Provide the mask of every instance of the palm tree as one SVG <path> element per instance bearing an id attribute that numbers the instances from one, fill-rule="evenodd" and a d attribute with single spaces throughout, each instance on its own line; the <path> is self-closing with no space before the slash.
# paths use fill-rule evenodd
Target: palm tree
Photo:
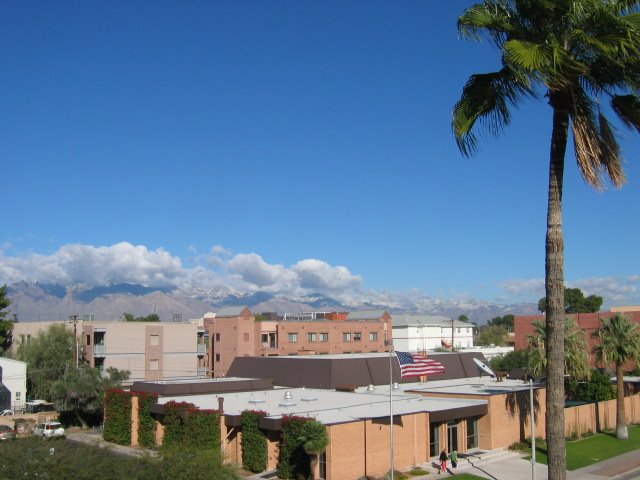
<path id="1" fill-rule="evenodd" d="M 304 450 L 310 457 L 310 471 L 309 478 L 313 480 L 314 478 L 316 466 L 318 462 L 319 456 L 326 448 L 329 442 L 325 426 L 321 423 L 315 420 L 310 420 L 303 424 L 299 440 L 302 445 Z"/>
<path id="2" fill-rule="evenodd" d="M 566 318 L 564 324 L 564 344 L 565 348 L 564 363 L 564 369 L 565 373 L 576 379 L 584 379 L 589 377 L 590 371 L 588 349 L 584 332 L 578 328 L 576 324 L 571 318 Z M 536 334 L 528 335 L 526 339 L 528 347 L 528 370 L 537 378 L 546 376 L 547 368 L 546 343 L 547 344 L 546 325 L 540 321 L 535 321 L 533 324 L 536 330 Z"/>
<path id="3" fill-rule="evenodd" d="M 637 0 L 485 0 L 466 9 L 458 21 L 458 29 L 463 37 L 479 40 L 484 36 L 497 46 L 501 54 L 502 68 L 496 72 L 471 75 L 453 112 L 452 126 L 459 149 L 467 157 L 476 152 L 477 143 L 474 128 L 478 119 L 494 135 L 511 122 L 510 109 L 530 98 L 546 97 L 553 113 L 549 169 L 545 272 L 546 316 L 548 375 L 546 425 L 548 448 L 548 477 L 553 480 L 564 479 L 566 475 L 564 435 L 564 343 L 563 339 L 564 299 L 564 247 L 562 223 L 562 193 L 565 153 L 571 126 L 576 160 L 586 182 L 598 189 L 608 177 L 616 188 L 625 182 L 621 153 L 613 128 L 605 114 L 603 100 L 609 100 L 613 110 L 626 126 L 640 130 L 640 25 Z"/>
<path id="4" fill-rule="evenodd" d="M 624 440 L 628 439 L 628 435 L 625 411 L 624 396 L 624 366 L 630 361 L 640 362 L 640 328 L 619 313 L 609 319 L 601 319 L 601 327 L 594 333 L 594 337 L 598 340 L 598 344 L 593 348 L 598 362 L 607 365 L 615 364 L 617 397 L 616 406 L 616 438 Z"/>

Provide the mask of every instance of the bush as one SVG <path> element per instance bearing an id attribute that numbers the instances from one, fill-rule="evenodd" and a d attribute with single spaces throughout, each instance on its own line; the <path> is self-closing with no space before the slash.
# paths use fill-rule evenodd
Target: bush
<path id="1" fill-rule="evenodd" d="M 420 467 L 414 467 L 411 471 L 407 472 L 412 476 L 418 476 L 425 475 L 429 473 L 428 471 Z"/>
<path id="2" fill-rule="evenodd" d="M 151 415 L 151 407 L 157 399 L 157 395 L 144 392 L 132 392 L 133 395 L 137 396 L 139 404 L 138 417 L 138 441 L 141 446 L 149 448 L 155 446 L 155 421 Z"/>
<path id="3" fill-rule="evenodd" d="M 166 403 L 164 406 L 164 411 L 163 422 L 165 429 L 164 433 L 163 446 L 168 447 L 176 445 L 178 446 L 184 443 L 185 438 L 184 419 L 187 410 L 195 408 L 195 407 L 192 403 L 171 401 Z"/>
<path id="4" fill-rule="evenodd" d="M 261 411 L 250 411 L 248 410 L 241 413 L 242 437 L 242 451 L 243 467 L 252 472 L 257 473 L 266 470 L 268 463 L 268 452 L 267 439 L 264 433 L 259 427 L 259 419 L 267 415 L 267 412 Z"/>
<path id="5" fill-rule="evenodd" d="M 107 441 L 121 445 L 131 445 L 131 396 L 129 393 L 119 389 L 112 389 L 105 392 L 105 412 L 103 438 Z"/>
<path id="6" fill-rule="evenodd" d="M 279 448 L 279 460 L 277 468 L 278 473 L 278 477 L 285 480 L 296 479 L 301 476 L 304 478 L 308 478 L 310 464 L 309 457 L 305 452 L 300 439 L 302 431 L 302 427 L 309 419 L 305 417 L 293 416 L 284 416 L 282 420 L 282 435 Z"/>

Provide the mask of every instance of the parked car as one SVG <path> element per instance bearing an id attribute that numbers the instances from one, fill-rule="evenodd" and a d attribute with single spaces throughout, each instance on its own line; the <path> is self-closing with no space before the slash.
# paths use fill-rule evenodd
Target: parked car
<path id="1" fill-rule="evenodd" d="M 0 412 L 0 416 L 9 416 L 14 415 L 14 411 L 9 409 L 5 409 L 7 410 L 3 410 Z"/>
<path id="2" fill-rule="evenodd" d="M 16 438 L 16 434 L 14 430 L 10 426 L 6 425 L 0 425 L 0 440 L 5 440 L 14 439 Z"/>
<path id="3" fill-rule="evenodd" d="M 65 436 L 65 430 L 59 422 L 44 422 L 36 425 L 33 429 L 32 433 L 37 436 L 41 436 L 46 438 L 61 437 Z"/>

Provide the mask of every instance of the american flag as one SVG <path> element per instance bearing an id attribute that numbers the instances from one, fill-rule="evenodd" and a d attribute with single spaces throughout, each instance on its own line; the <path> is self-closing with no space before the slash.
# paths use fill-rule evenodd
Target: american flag
<path id="1" fill-rule="evenodd" d="M 418 376 L 445 373 L 445 368 L 443 364 L 434 360 L 427 358 L 427 355 L 413 353 L 396 351 L 396 355 L 399 362 L 401 373 L 401 377 L 414 377 Z"/>

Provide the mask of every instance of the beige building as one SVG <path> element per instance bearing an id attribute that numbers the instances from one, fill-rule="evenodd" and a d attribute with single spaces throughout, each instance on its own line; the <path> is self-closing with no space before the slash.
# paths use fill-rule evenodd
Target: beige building
<path id="1" fill-rule="evenodd" d="M 192 323 L 133 322 L 96 321 L 85 322 L 82 328 L 81 353 L 89 364 L 102 370 L 112 367 L 130 372 L 130 381 L 143 380 L 158 380 L 175 378 L 204 376 L 206 372 L 205 363 L 206 346 L 204 328 Z"/>

